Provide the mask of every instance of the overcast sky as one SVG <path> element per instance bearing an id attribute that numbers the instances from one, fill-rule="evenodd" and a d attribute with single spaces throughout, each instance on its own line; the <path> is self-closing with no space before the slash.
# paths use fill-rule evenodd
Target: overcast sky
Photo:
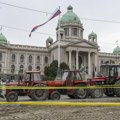
<path id="1" fill-rule="evenodd" d="M 70 5 L 74 6 L 73 7 L 73 11 L 78 15 L 80 19 L 83 24 L 84 30 L 84 39 L 88 39 L 88 36 L 92 31 L 96 33 L 98 37 L 98 43 L 102 52 L 113 52 L 113 49 L 117 46 L 116 43 L 117 39 L 118 40 L 120 44 L 120 0 L 0 0 L 0 2 L 6 3 L 23 7 L 27 8 L 34 9 L 45 12 L 53 13 L 57 7 L 58 9 L 59 5 L 62 13 L 62 15 L 67 11 L 67 7 Z M 31 45 L 45 47 L 46 39 L 50 36 L 55 40 L 56 38 L 56 28 L 58 20 L 58 16 L 45 25 L 39 28 L 32 34 L 31 38 L 29 38 L 29 34 L 32 27 L 40 24 L 46 21 L 51 15 L 52 14 L 49 14 L 38 12 L 26 10 L 18 8 L 12 7 L 6 5 L 0 4 L 0 25 L 28 30 L 28 31 L 17 30 L 4 27 L 3 26 L 2 32 L 4 36 L 6 36 L 7 40 L 11 42 L 9 43 L 16 44 Z M 113 21 L 113 23 L 111 22 L 102 22 L 98 21 L 86 20 L 83 18 L 94 19 L 95 19 L 107 21 Z M 47 35 L 47 34 L 51 34 L 51 35 Z M 35 33 L 38 32 L 40 33 Z"/>

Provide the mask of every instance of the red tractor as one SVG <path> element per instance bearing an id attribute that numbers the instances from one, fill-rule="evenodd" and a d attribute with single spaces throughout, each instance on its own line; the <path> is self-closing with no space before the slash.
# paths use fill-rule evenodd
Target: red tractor
<path id="1" fill-rule="evenodd" d="M 93 80 L 91 81 L 96 81 L 96 84 L 109 85 L 120 85 L 120 65 L 112 64 L 105 64 L 101 65 L 100 69 L 100 73 L 99 77 L 91 79 Z M 120 88 L 105 88 L 104 90 L 104 94 L 107 96 L 112 96 L 117 95 L 115 96 L 120 97 Z M 97 82 L 98 81 L 100 82 Z"/>
<path id="2" fill-rule="evenodd" d="M 65 94 L 69 96 L 71 98 L 83 99 L 88 97 L 89 95 L 92 97 L 96 98 L 102 97 L 103 93 L 104 92 L 100 89 L 93 89 L 91 90 L 83 88 L 75 89 L 19 89 L 15 88 L 17 89 L 10 89 L 2 90 L 1 92 L 1 96 L 5 98 L 6 98 L 6 100 L 10 102 L 14 102 L 18 100 L 18 96 L 29 96 L 32 100 L 37 101 L 45 100 L 49 98 L 50 99 L 55 100 L 59 100 L 61 95 L 61 94 Z M 70 87 L 78 86 L 76 87 L 82 86 L 82 87 L 90 85 L 94 85 L 96 83 L 100 81 L 96 79 L 91 80 L 90 82 L 83 80 L 81 75 L 80 72 L 81 71 L 65 71 L 63 75 L 61 80 L 45 81 L 43 81 L 39 71 L 29 71 L 24 74 L 23 78 L 15 82 L 6 83 L 5 87 L 6 86 L 23 87 L 59 87 L 71 86 Z"/>
<path id="3" fill-rule="evenodd" d="M 26 96 L 26 95 L 30 97 L 31 99 L 36 101 L 37 100 L 46 100 L 48 97 L 48 90 L 36 89 L 18 89 L 17 90 L 17 85 L 19 87 L 26 87 L 24 86 L 33 87 L 31 86 L 38 87 L 42 87 L 47 86 L 47 83 L 44 81 L 42 81 L 42 78 L 39 71 L 27 71 L 21 79 L 21 76 L 19 80 L 15 82 L 11 82 L 4 84 L 6 85 L 2 85 L 3 87 L 5 86 L 9 87 L 10 86 L 14 86 L 16 89 L 10 89 L 2 90 L 1 93 L 0 97 L 1 96 L 3 98 L 7 98 L 5 99 L 9 102 L 14 102 L 18 100 L 18 96 Z"/>
<path id="4" fill-rule="evenodd" d="M 72 87 L 76 86 L 77 87 L 82 87 L 80 86 L 85 87 L 90 85 L 94 85 L 96 82 L 94 79 L 89 82 L 87 80 L 83 80 L 82 78 L 82 74 L 81 76 L 80 71 L 64 71 L 64 73 L 61 80 L 57 80 L 51 81 L 47 83 L 47 86 L 62 87 L 62 86 L 65 87 L 65 86 Z M 55 99 L 60 99 L 60 94 L 65 94 L 69 96 L 71 98 L 83 99 L 88 97 L 89 96 L 93 97 L 94 98 L 99 98 L 103 96 L 103 90 L 101 89 L 90 89 L 81 88 L 77 89 L 67 89 L 55 90 L 57 91 L 53 90 L 49 90 L 49 98 L 54 100 Z M 98 80 L 97 80 L 98 83 L 100 81 Z M 57 92 L 56 93 L 56 94 L 53 93 Z"/>

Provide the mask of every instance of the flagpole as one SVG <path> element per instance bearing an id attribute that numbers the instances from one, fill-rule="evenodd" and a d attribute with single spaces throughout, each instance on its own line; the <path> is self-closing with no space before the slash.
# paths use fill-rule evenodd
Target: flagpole
<path id="1" fill-rule="evenodd" d="M 58 70 L 60 67 L 60 13 L 59 15 L 59 19 L 58 22 L 59 20 L 58 25 Z M 59 5 L 59 9 L 60 11 L 60 7 Z"/>
<path id="2" fill-rule="evenodd" d="M 60 80 L 61 79 L 61 75 L 60 62 L 60 15 L 59 13 L 58 26 L 58 68 L 57 73 L 56 80 Z M 60 7 L 59 5 L 59 9 L 60 11 Z"/>

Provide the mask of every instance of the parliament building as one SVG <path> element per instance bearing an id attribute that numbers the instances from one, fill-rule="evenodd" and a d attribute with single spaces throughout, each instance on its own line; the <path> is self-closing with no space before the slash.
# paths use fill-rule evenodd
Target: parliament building
<path id="1" fill-rule="evenodd" d="M 92 76 L 94 70 L 95 71 L 99 71 L 100 67 L 101 64 L 106 63 L 118 63 L 118 62 L 120 58 L 120 49 L 118 45 L 113 51 L 113 53 L 108 53 L 100 52 L 100 48 L 97 41 L 97 34 L 93 32 L 92 32 L 88 35 L 88 39 L 84 39 L 83 32 L 84 32 L 84 28 L 82 22 L 81 24 L 80 18 L 73 12 L 73 8 L 70 4 L 70 6 L 68 6 L 67 11 L 61 18 L 59 22 L 60 22 L 60 29 L 58 24 L 57 23 L 56 32 L 56 38 L 55 42 L 52 41 L 54 40 L 50 37 L 46 39 L 46 47 L 44 47 L 40 46 L 40 47 L 25 45 L 15 44 L 11 44 L 8 42 L 6 37 L 1 33 L 0 36 L 0 75 L 7 74 L 11 75 L 11 79 L 14 79 L 16 74 L 20 73 L 24 73 L 24 71 L 30 70 L 39 70 L 44 73 L 44 68 L 45 66 L 49 66 L 52 61 L 54 60 L 58 60 L 58 45 L 59 39 L 58 41 L 59 32 L 60 34 L 60 62 L 64 62 L 70 66 L 68 67 L 72 70 L 76 70 L 80 69 L 81 65 L 84 65 L 87 71 L 87 74 Z"/>

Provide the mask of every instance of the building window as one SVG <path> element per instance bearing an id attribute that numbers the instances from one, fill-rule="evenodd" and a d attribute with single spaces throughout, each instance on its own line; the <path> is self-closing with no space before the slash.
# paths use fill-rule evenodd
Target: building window
<path id="1" fill-rule="evenodd" d="M 24 67 L 23 65 L 20 65 L 20 69 L 19 73 L 23 73 Z"/>
<path id="2" fill-rule="evenodd" d="M 28 66 L 28 70 L 31 71 L 32 71 L 32 66 L 30 66 L 32 65 Z"/>
<path id="3" fill-rule="evenodd" d="M 0 61 L 2 61 L 2 53 L 0 53 Z"/>
<path id="4" fill-rule="evenodd" d="M 45 64 L 49 63 L 48 62 L 48 58 L 49 57 L 45 56 Z"/>
<path id="5" fill-rule="evenodd" d="M 69 29 L 68 28 L 64 28 L 65 34 L 65 36 L 69 36 Z"/>
<path id="6" fill-rule="evenodd" d="M 15 65 L 11 65 L 11 73 L 15 73 Z"/>
<path id="7" fill-rule="evenodd" d="M 24 62 L 24 55 L 21 55 L 20 58 L 20 62 Z"/>
<path id="8" fill-rule="evenodd" d="M 0 73 L 2 70 L 2 65 L 0 63 Z"/>
<path id="9" fill-rule="evenodd" d="M 37 66 L 36 69 L 38 72 L 40 70 L 40 66 Z"/>
<path id="10" fill-rule="evenodd" d="M 40 63 L 40 56 L 37 56 L 37 63 Z"/>
<path id="11" fill-rule="evenodd" d="M 32 55 L 30 55 L 29 58 L 29 63 L 32 63 Z"/>
<path id="12" fill-rule="evenodd" d="M 76 28 L 72 28 L 72 36 L 77 36 L 78 34 L 78 29 Z"/>
<path id="13" fill-rule="evenodd" d="M 103 60 L 101 60 L 101 64 L 103 64 Z"/>
<path id="14" fill-rule="evenodd" d="M 16 58 L 15 54 L 12 54 L 12 62 L 15 62 L 15 58 Z"/>

